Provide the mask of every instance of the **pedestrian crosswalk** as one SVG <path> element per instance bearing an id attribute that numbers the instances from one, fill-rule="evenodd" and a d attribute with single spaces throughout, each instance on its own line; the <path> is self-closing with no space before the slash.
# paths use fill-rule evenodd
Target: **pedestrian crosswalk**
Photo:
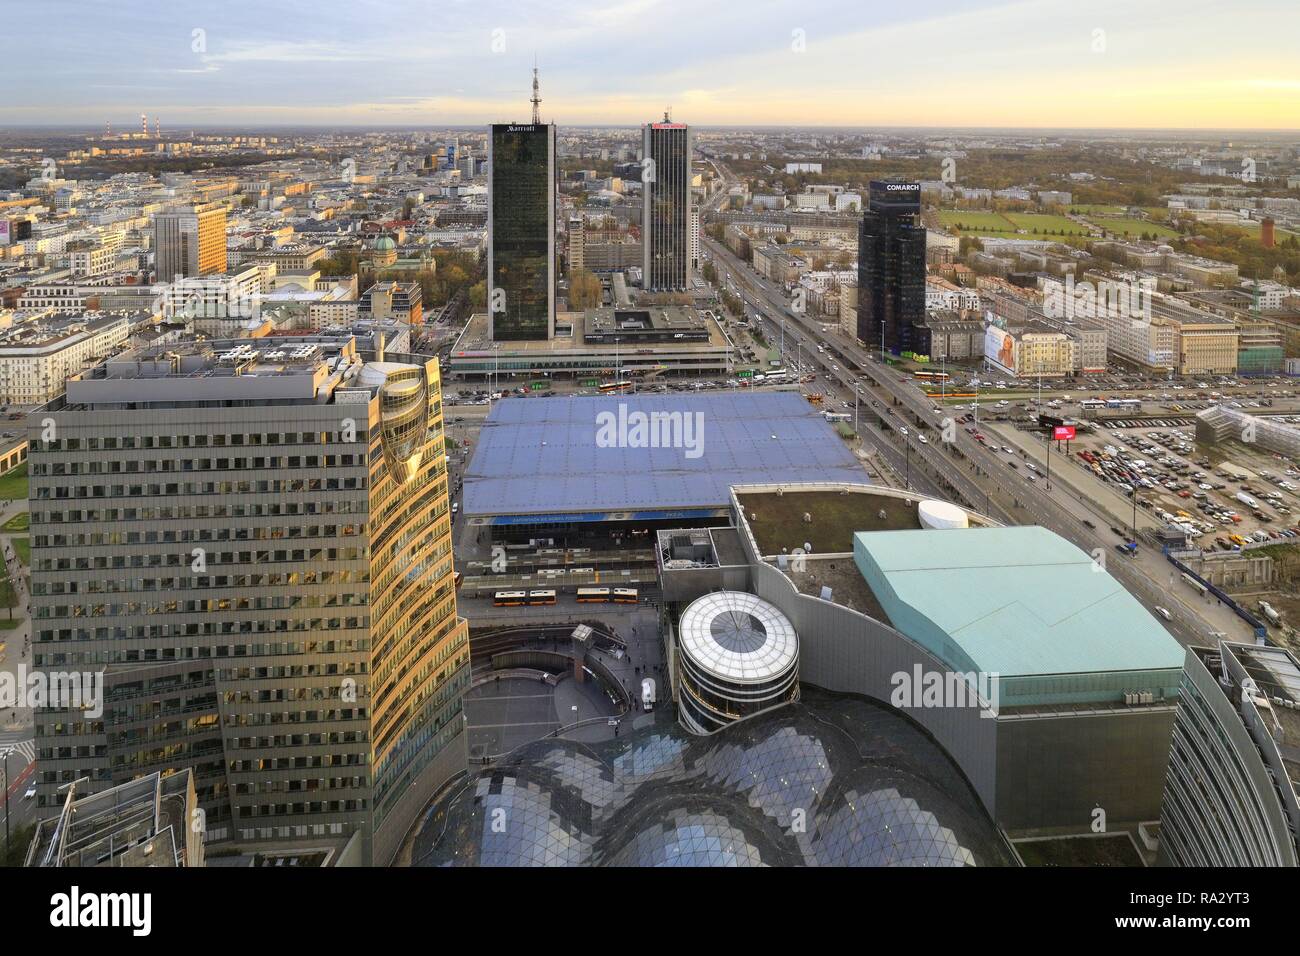
<path id="1" fill-rule="evenodd" d="M 12 748 L 10 759 L 10 768 L 11 772 L 18 769 L 24 768 L 34 760 L 34 740 L 30 738 L 22 740 L 13 739 L 17 736 L 13 734 L 0 734 L 0 754 Z"/>

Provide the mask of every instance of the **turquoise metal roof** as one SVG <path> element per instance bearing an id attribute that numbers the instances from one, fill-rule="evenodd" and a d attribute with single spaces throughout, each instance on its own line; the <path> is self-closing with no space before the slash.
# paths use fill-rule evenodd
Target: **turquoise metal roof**
<path id="1" fill-rule="evenodd" d="M 855 534 L 855 562 L 895 627 L 959 669 L 999 673 L 1005 677 L 1182 668 L 1183 648 L 1127 590 L 1080 549 L 1044 527 L 1020 527 L 868 532 Z"/>

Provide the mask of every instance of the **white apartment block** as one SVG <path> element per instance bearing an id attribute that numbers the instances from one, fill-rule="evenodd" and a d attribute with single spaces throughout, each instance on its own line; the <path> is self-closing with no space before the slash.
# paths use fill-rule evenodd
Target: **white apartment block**
<path id="1" fill-rule="evenodd" d="M 71 272 L 74 277 L 84 277 L 104 274 L 112 271 L 116 260 L 116 251 L 108 246 L 98 245 L 89 249 L 72 251 L 69 255 L 69 264 Z"/>
<path id="2" fill-rule="evenodd" d="M 0 338 L 0 404 L 29 405 L 49 402 L 63 393 L 66 379 L 98 363 L 115 352 L 127 339 L 132 323 L 124 316 L 88 317 L 82 319 L 26 322 L 7 330 Z"/>

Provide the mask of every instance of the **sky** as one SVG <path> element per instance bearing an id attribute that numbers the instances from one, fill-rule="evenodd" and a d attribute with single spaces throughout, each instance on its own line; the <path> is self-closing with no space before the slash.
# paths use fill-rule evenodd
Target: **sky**
<path id="1" fill-rule="evenodd" d="M 1239 129 L 1300 130 L 1300 1 L 1281 0 L 1031 0 L 1027 2 L 830 0 L 589 0 L 585 2 L 470 0 L 13 0 L 0 18 L 7 67 L 0 75 L 0 125 L 138 125 L 141 111 L 172 129 L 193 125 L 471 125 L 527 119 L 533 61 L 540 69 L 543 118 L 564 125 L 637 125 L 672 109 L 673 119 L 697 125 L 755 125 Z"/>

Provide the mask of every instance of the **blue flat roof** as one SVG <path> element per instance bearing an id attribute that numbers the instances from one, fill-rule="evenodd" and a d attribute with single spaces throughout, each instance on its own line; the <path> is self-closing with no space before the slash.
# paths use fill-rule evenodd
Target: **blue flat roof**
<path id="1" fill-rule="evenodd" d="M 1115 579 L 1082 550 L 1050 530 L 1036 526 L 856 533 L 854 550 L 856 564 L 895 626 L 958 669 L 972 668 L 1005 676 L 1073 674 L 1102 671 L 1180 670 L 1186 653 L 1157 620 Z"/>
<path id="2" fill-rule="evenodd" d="M 541 515 L 553 520 L 558 516 L 718 508 L 729 505 L 731 485 L 743 483 L 817 481 L 867 483 L 867 473 L 831 425 L 798 392 L 738 393 L 721 395 L 629 395 L 514 398 L 497 402 L 485 422 L 464 479 L 463 513 L 468 516 Z"/>

